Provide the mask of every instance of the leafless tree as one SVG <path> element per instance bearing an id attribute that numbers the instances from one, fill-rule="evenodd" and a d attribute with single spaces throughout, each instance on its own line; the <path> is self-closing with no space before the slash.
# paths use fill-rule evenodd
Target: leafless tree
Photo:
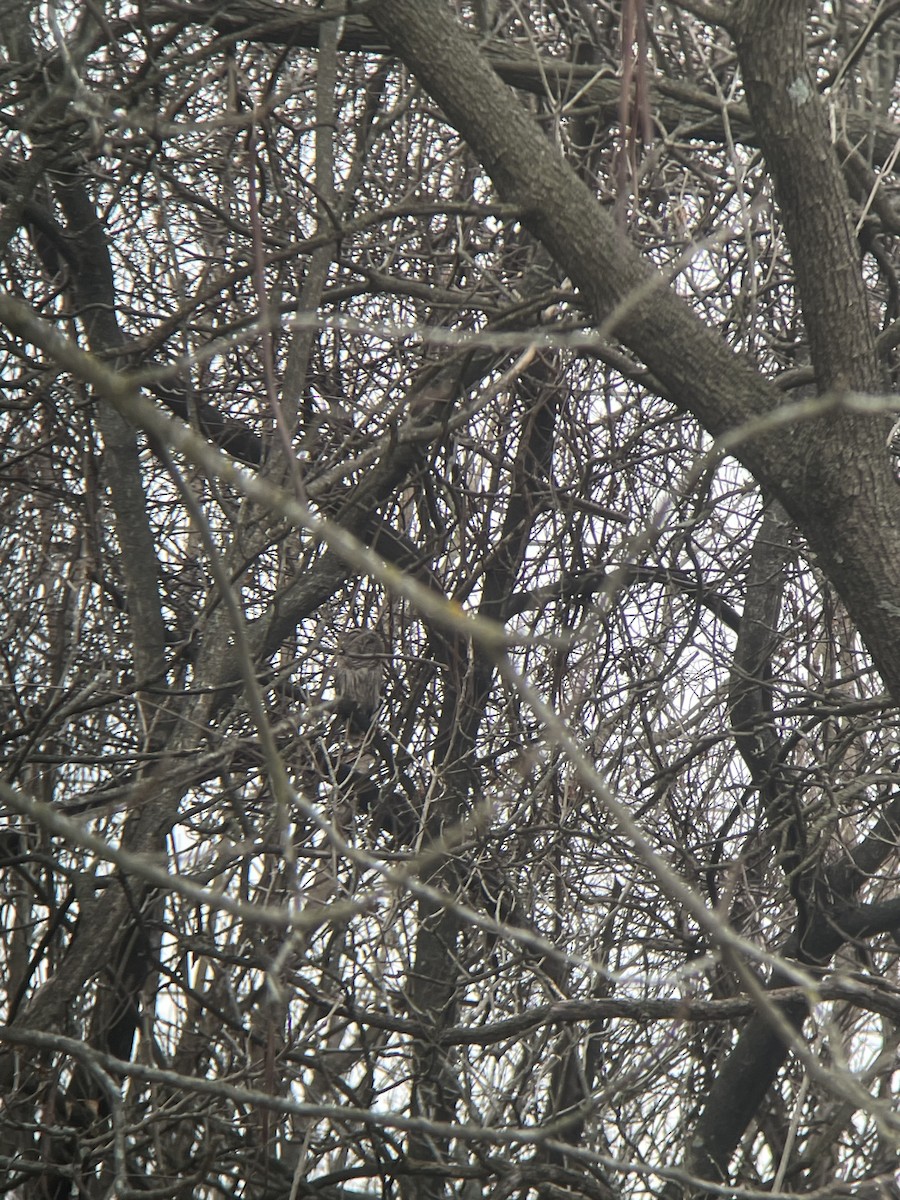
<path id="1" fill-rule="evenodd" d="M 896 422 L 900 312 L 897 136 L 900 12 L 893 0 L 495 0 L 374 0 L 368 3 L 1 4 L 0 341 L 0 628 L 0 1192 L 21 1199 L 132 1196 L 442 1200 L 763 1196 L 898 1197 L 900 498 L 889 441 Z"/>

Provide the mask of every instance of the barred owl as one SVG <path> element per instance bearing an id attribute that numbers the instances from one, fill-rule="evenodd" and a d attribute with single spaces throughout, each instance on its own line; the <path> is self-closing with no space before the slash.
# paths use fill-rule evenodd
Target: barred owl
<path id="1" fill-rule="evenodd" d="M 379 703 L 384 673 L 385 644 L 379 633 L 368 629 L 350 630 L 342 635 L 334 664 L 335 712 L 347 718 L 353 727 L 364 731 L 370 726 Z"/>

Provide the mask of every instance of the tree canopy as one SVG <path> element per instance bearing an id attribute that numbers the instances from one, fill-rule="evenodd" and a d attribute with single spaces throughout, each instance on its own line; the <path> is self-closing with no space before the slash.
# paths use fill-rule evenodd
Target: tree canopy
<path id="1" fill-rule="evenodd" d="M 441 0 L 5 3 L 0 6 L 2 105 L 0 643 L 0 1192 L 15 1197 L 631 1200 L 726 1196 L 899 1197 L 900 474 L 898 460 L 900 6 L 893 0 Z"/>

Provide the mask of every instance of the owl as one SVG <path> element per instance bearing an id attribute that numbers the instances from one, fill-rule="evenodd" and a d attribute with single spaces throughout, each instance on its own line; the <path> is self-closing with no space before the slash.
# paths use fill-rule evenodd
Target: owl
<path id="1" fill-rule="evenodd" d="M 385 644 L 380 634 L 370 628 L 346 631 L 340 638 L 333 671 L 335 696 L 335 711 L 346 718 L 355 729 L 364 730 L 369 728 L 379 704 L 384 675 Z"/>

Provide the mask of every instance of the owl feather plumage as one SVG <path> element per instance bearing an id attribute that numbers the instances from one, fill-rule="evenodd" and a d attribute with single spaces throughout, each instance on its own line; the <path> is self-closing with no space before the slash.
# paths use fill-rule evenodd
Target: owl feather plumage
<path id="1" fill-rule="evenodd" d="M 335 711 L 348 719 L 355 728 L 365 729 L 370 726 L 380 702 L 384 673 L 385 646 L 381 636 L 373 630 L 351 630 L 341 637 L 334 665 Z"/>

